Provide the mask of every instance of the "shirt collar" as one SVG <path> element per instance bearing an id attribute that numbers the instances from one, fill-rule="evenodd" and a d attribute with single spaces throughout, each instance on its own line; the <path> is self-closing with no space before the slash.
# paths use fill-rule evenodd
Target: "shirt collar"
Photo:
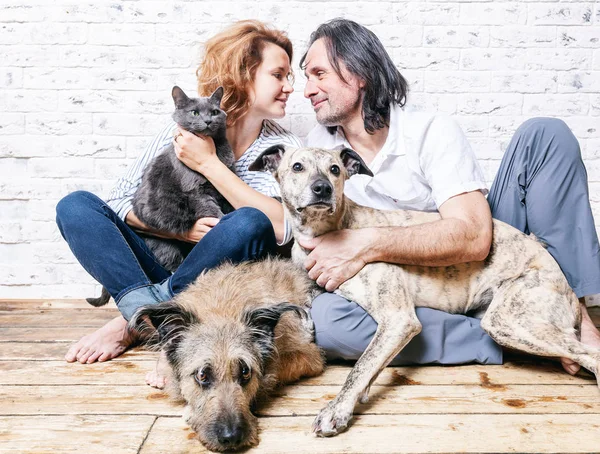
<path id="1" fill-rule="evenodd" d="M 398 143 L 398 138 L 403 137 L 404 110 L 400 105 L 392 104 L 390 110 L 390 116 L 388 136 L 383 146 L 376 156 L 375 160 L 385 159 L 389 155 L 400 156 L 405 155 L 404 143 Z M 352 149 L 345 136 L 342 128 L 338 125 L 335 135 L 335 143 L 342 144 Z"/>

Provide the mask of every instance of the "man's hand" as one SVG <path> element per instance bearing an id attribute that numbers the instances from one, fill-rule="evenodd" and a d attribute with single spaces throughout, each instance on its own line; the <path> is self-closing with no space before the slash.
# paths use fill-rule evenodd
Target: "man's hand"
<path id="1" fill-rule="evenodd" d="M 350 230 L 346 229 L 331 232 L 310 240 L 299 240 L 299 244 L 306 249 L 311 250 L 304 263 L 305 268 L 309 271 L 308 276 L 331 293 L 343 283 L 355 275 L 368 263 L 367 254 L 369 250 L 373 233 L 372 229 Z"/>
<path id="2" fill-rule="evenodd" d="M 192 243 L 197 243 L 219 222 L 219 218 L 209 217 L 198 219 L 192 228 L 185 234 L 178 237 L 180 240 Z"/>

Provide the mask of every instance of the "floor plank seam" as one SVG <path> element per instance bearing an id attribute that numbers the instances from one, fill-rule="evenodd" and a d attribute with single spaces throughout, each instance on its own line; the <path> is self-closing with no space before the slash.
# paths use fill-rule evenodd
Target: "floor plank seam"
<path id="1" fill-rule="evenodd" d="M 137 454 L 140 454 L 141 451 L 152 430 L 154 426 L 158 420 L 159 417 L 157 415 L 154 420 L 150 426 L 147 432 L 138 449 Z"/>

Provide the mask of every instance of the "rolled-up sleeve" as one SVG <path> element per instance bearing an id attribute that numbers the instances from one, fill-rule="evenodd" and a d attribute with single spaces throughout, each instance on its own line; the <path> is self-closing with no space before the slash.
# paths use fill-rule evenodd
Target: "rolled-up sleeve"
<path id="1" fill-rule="evenodd" d="M 422 171 L 431 189 L 433 199 L 438 208 L 450 198 L 459 194 L 479 190 L 486 196 L 488 191 L 481 168 L 478 163 L 475 155 L 463 131 L 455 120 L 447 116 L 437 115 L 431 120 L 421 148 L 420 163 Z"/>
<path id="2" fill-rule="evenodd" d="M 123 177 L 119 179 L 109 194 L 107 203 L 111 208 L 124 222 L 127 215 L 132 208 L 132 203 L 133 197 L 141 181 L 144 170 L 151 160 L 172 143 L 173 131 L 177 125 L 171 120 L 152 140 L 143 153 L 132 163 L 127 172 Z"/>

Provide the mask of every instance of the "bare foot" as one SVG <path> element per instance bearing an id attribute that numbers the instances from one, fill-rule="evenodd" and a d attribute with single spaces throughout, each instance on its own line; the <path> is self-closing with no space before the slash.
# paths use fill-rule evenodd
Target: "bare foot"
<path id="1" fill-rule="evenodd" d="M 580 304 L 582 313 L 581 336 L 581 342 L 586 345 L 600 349 L 600 332 L 596 327 L 588 313 L 584 298 L 580 298 Z M 569 359 L 565 358 L 561 358 L 561 363 L 563 367 L 569 374 L 574 375 L 580 370 L 580 365 Z"/>
<path id="2" fill-rule="evenodd" d="M 152 387 L 160 389 L 164 389 L 164 388 L 166 384 L 166 378 L 165 376 L 160 374 L 157 370 L 153 370 L 155 371 L 148 372 L 146 375 L 146 383 Z"/>
<path id="3" fill-rule="evenodd" d="M 127 328 L 127 322 L 122 316 L 118 316 L 93 333 L 82 338 L 76 343 L 71 346 L 65 357 L 66 362 L 73 362 L 78 361 L 83 364 L 89 364 L 97 361 L 101 362 L 109 360 L 122 354 L 134 341 L 134 337 Z"/>

